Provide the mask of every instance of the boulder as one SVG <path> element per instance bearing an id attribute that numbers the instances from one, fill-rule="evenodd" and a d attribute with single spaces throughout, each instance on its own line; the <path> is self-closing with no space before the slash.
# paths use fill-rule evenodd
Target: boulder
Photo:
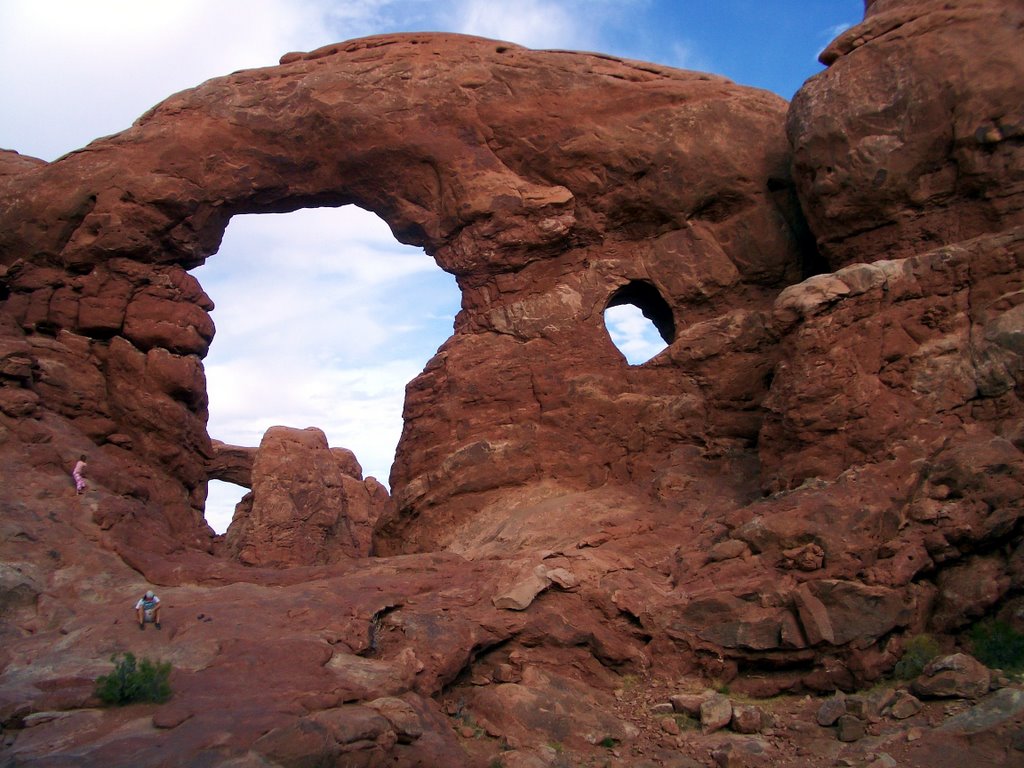
<path id="1" fill-rule="evenodd" d="M 1024 13 L 1018 4 L 973 0 L 952 4 L 939 0 L 870 3 L 863 22 L 845 31 L 820 54 L 828 69 L 809 79 L 794 97 L 787 122 L 798 193 L 819 246 L 833 270 L 859 261 L 898 258 L 938 245 L 1021 224 L 1024 213 L 1024 171 L 1014 159 L 1023 127 L 1012 105 L 1019 101 L 1019 84 L 1024 73 L 1024 55 L 1016 41 L 1016 30 Z M 956 74 L 949 79 L 932 77 L 938 71 Z"/>
<path id="2" fill-rule="evenodd" d="M 991 677 L 989 670 L 982 664 L 971 656 L 961 653 L 937 657 L 927 664 L 921 674 L 912 682 L 911 689 L 916 696 L 933 698 L 958 697 L 978 699 L 989 692 Z"/>
<path id="3" fill-rule="evenodd" d="M 365 481 L 348 473 L 354 470 L 351 452 L 330 449 L 324 432 L 316 428 L 297 429 L 273 427 L 266 432 L 251 465 L 252 490 L 239 505 L 226 535 L 227 549 L 244 564 L 286 566 L 324 564 L 346 558 L 365 557 L 370 553 L 373 528 L 378 517 L 386 510 L 389 498 L 385 489 L 372 479 Z"/>
<path id="4" fill-rule="evenodd" d="M 714 732 L 728 726 L 733 719 L 734 711 L 732 702 L 728 697 L 720 694 L 715 694 L 701 703 L 700 710 L 700 716 L 701 728 L 704 733 Z"/>

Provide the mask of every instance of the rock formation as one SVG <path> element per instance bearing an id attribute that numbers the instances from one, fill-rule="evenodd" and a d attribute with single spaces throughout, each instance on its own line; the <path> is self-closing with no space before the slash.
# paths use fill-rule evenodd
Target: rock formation
<path id="1" fill-rule="evenodd" d="M 363 480 L 361 468 L 350 450 L 340 448 L 330 449 L 324 432 L 315 428 L 300 430 L 273 426 L 265 434 L 249 470 L 251 491 L 239 503 L 225 539 L 228 552 L 244 564 L 269 566 L 322 565 L 353 557 L 366 557 L 371 554 L 374 523 L 388 507 L 388 491 L 374 479 Z M 222 444 L 216 453 L 239 455 L 237 447 L 232 451 Z"/>
<path id="2" fill-rule="evenodd" d="M 546 52 L 456 35 L 387 35 L 284 56 L 279 67 L 235 73 L 168 98 L 128 129 L 51 163 L 0 152 L 0 463 L 4 468 L 0 587 L 0 720 L 10 761 L 82 764 L 207 764 L 554 765 L 553 743 L 587 760 L 609 755 L 621 765 L 712 759 L 718 764 L 814 764 L 819 737 L 703 691 L 714 682 L 744 696 L 837 695 L 887 680 L 916 634 L 931 633 L 957 675 L 969 670 L 978 706 L 934 729 L 949 711 L 914 698 L 937 688 L 900 689 L 883 701 L 779 703 L 773 716 L 816 720 L 843 759 L 943 766 L 966 755 L 1008 766 L 1020 757 L 1021 691 L 1002 676 L 973 674 L 968 629 L 996 616 L 1023 631 L 1024 589 L 1024 182 L 1021 159 L 1024 8 L 995 0 L 878 0 L 821 55 L 829 68 L 809 80 L 791 103 L 721 78 L 592 54 Z M 456 277 L 464 298 L 453 335 L 407 389 L 404 429 L 387 497 L 315 430 L 273 430 L 255 452 L 210 441 L 202 359 L 214 337 L 210 300 L 187 270 L 214 254 L 231 215 L 346 203 L 371 209 Z M 174 699 L 149 709 L 96 710 L 90 683 L 122 649 L 172 660 Z M 603 309 L 633 302 L 655 320 L 669 348 L 644 366 L 628 366 L 606 336 Z M 201 519 L 208 477 L 242 480 L 254 490 L 222 545 Z M 164 632 L 130 632 L 133 595 L 154 584 L 167 606 Z M 68 477 L 73 457 L 88 454 L 88 493 L 77 498 Z M 697 712 L 706 732 L 689 736 L 674 715 Z"/>

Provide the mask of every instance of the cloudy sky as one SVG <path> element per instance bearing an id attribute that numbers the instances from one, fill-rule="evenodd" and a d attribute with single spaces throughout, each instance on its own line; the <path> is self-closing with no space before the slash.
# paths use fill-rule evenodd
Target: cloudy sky
<path id="1" fill-rule="evenodd" d="M 708 71 L 790 98 L 806 78 L 821 70 L 816 55 L 838 32 L 862 18 L 861 0 L 348 0 L 0 0 L 0 147 L 51 160 L 96 138 L 123 130 L 150 107 L 175 92 L 239 69 L 274 65 L 284 52 L 311 50 L 330 43 L 378 33 L 427 30 L 465 33 L 505 40 L 530 47 L 596 51 L 688 69 Z M 220 251 L 194 272 L 215 303 L 216 340 L 205 362 L 211 401 L 210 435 L 227 442 L 256 446 L 268 426 L 321 427 L 332 445 L 354 449 L 366 473 L 386 483 L 400 431 L 403 389 L 450 334 L 460 300 L 454 281 L 419 250 L 396 243 L 387 226 L 371 214 L 351 208 L 302 210 L 288 215 L 238 216 L 229 226 Z M 650 358 L 660 343 L 643 318 L 625 311 L 608 319 L 610 334 L 632 363 Z M 213 482 L 206 516 L 217 531 L 225 530 L 242 488 Z"/>

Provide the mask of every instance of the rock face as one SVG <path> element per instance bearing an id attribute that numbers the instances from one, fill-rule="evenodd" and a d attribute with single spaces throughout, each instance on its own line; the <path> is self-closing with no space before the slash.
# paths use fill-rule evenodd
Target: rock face
<path id="1" fill-rule="evenodd" d="M 808 81 L 793 100 L 786 127 L 794 150 L 794 172 L 803 208 L 822 251 L 833 268 L 863 261 L 910 256 L 925 250 L 1024 223 L 1024 172 L 1019 161 L 1024 119 L 1020 105 L 1020 74 L 1024 59 L 1018 43 L 1021 4 L 970 0 L 946 3 L 935 0 L 882 0 L 869 4 L 865 22 L 844 32 L 820 56 L 830 70 Z"/>
<path id="2" fill-rule="evenodd" d="M 85 409 L 68 400 L 82 388 L 62 379 L 49 387 L 47 407 L 75 421 L 99 445 L 128 434 L 135 452 L 166 475 L 167 516 L 191 522 L 202 503 L 209 446 L 200 360 L 213 337 L 209 300 L 187 271 L 215 251 L 231 214 L 354 202 L 381 215 L 400 239 L 420 245 L 459 280 L 464 300 L 455 335 L 408 388 L 406 428 L 391 481 L 399 513 L 382 537 L 391 550 L 431 549 L 451 541 L 456 530 L 495 490 L 550 479 L 571 490 L 621 482 L 665 469 L 680 443 L 726 447 L 754 442 L 773 351 L 761 317 L 780 288 L 800 279 L 799 216 L 789 178 L 784 101 L 712 76 L 595 56 L 540 53 L 481 39 L 411 35 L 356 41 L 304 55 L 289 55 L 275 72 L 240 73 L 174 96 L 142 117 L 131 129 L 40 169 L 11 177 L 0 243 L 9 263 L 7 312 L 42 362 L 47 355 L 75 360 L 74 380 L 93 382 Z M 677 359 L 638 370 L 627 365 L 608 337 L 601 313 L 624 292 L 671 307 L 665 335 L 681 338 Z M 717 332 L 747 350 L 741 362 L 692 360 L 688 338 L 703 321 L 726 326 Z"/>
<path id="3" fill-rule="evenodd" d="M 1018 3 L 875 0 L 865 18 L 822 53 L 830 68 L 809 80 L 791 104 L 712 76 L 589 54 L 531 51 L 504 43 L 449 35 L 390 35 L 285 56 L 280 66 L 216 79 L 164 101 L 127 130 L 47 165 L 9 152 L 0 156 L 0 460 L 4 470 L 0 584 L 0 718 L 13 762 L 188 764 L 199 753 L 212 764 L 490 765 L 552 764 L 555 743 L 590 761 L 619 746 L 639 761 L 744 759 L 798 765 L 822 751 L 804 728 L 779 728 L 762 741 L 724 717 L 721 730 L 690 736 L 671 715 L 673 702 L 724 682 L 739 695 L 834 694 L 882 681 L 914 635 L 931 632 L 957 660 L 979 618 L 1019 619 L 1024 587 L 1024 235 L 1021 148 L 1024 10 Z M 214 336 L 210 300 L 186 270 L 211 257 L 232 214 L 351 203 L 371 209 L 456 276 L 464 297 L 454 334 L 407 389 L 405 427 L 391 479 L 393 502 L 317 430 L 271 430 L 258 450 L 219 445 L 207 436 L 203 357 Z M 969 695 L 980 699 L 969 727 L 932 731 L 945 710 L 901 705 L 888 746 L 902 765 L 1017 762 L 1011 729 L 1023 726 L 1016 688 L 990 702 L 997 679 L 972 666 Z M 146 715 L 94 709 L 90 684 L 115 649 L 164 655 L 175 663 L 174 700 Z M 628 366 L 606 336 L 602 312 L 628 301 L 652 316 L 670 346 L 644 366 Z M 207 478 L 240 480 L 254 491 L 221 544 L 202 521 Z M 165 634 L 130 632 L 132 594 L 155 584 L 166 602 Z M 853 746 L 887 726 L 848 706 L 828 724 Z M 68 472 L 87 453 L 89 491 L 76 497 Z"/>
<path id="4" fill-rule="evenodd" d="M 225 539 L 228 552 L 244 564 L 283 567 L 295 565 L 324 565 L 346 558 L 369 556 L 374 523 L 387 508 L 390 498 L 385 488 L 373 478 L 363 480 L 360 466 L 351 452 L 341 448 L 331 449 L 323 432 L 315 427 L 302 430 L 273 426 L 264 435 L 251 467 L 251 490 L 238 505 Z"/>

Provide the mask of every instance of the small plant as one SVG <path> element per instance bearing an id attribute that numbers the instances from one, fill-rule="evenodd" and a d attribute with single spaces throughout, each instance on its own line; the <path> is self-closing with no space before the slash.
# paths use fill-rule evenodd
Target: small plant
<path id="1" fill-rule="evenodd" d="M 169 662 L 153 662 L 144 658 L 137 662 L 134 654 L 127 652 L 119 661 L 116 654 L 110 658 L 116 666 L 111 674 L 100 676 L 96 681 L 96 694 L 104 704 L 119 706 L 137 702 L 163 702 L 170 698 L 171 692 L 169 681 L 171 666 Z"/>
<path id="2" fill-rule="evenodd" d="M 908 680 L 918 677 L 929 662 L 939 655 L 941 649 L 938 643 L 931 635 L 921 634 L 913 637 L 907 642 L 903 655 L 894 667 L 894 675 L 900 680 Z"/>
<path id="3" fill-rule="evenodd" d="M 619 740 L 613 737 L 607 736 L 598 742 L 599 746 L 604 748 L 611 749 L 615 748 L 620 742 Z"/>
<path id="4" fill-rule="evenodd" d="M 971 648 L 974 656 L 986 666 L 1010 672 L 1024 671 L 1024 635 L 1005 622 L 993 619 L 989 619 L 976 624 L 969 632 Z"/>

